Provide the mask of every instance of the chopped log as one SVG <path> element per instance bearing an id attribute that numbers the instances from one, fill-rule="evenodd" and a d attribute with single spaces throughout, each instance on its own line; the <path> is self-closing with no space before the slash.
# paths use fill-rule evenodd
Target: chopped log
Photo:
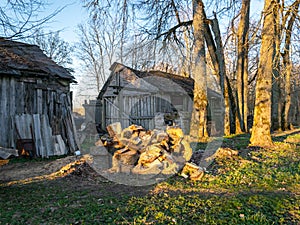
<path id="1" fill-rule="evenodd" d="M 171 138 L 171 142 L 174 146 L 175 145 L 180 142 L 184 138 L 184 134 L 182 130 L 178 127 L 174 126 L 170 127 L 167 127 L 166 131 L 169 136 Z"/>
<path id="2" fill-rule="evenodd" d="M 148 164 L 148 166 L 144 166 L 140 164 L 136 165 L 132 170 L 132 173 L 136 174 L 145 175 L 156 175 L 160 173 L 161 173 L 161 168 L 162 170 L 163 164 L 157 159 L 152 162 L 153 163 Z"/>
<path id="3" fill-rule="evenodd" d="M 118 153 L 116 154 L 115 152 L 114 157 L 114 158 L 118 160 L 122 163 L 126 165 L 132 165 L 136 164 L 136 161 L 137 163 L 139 157 L 139 153 L 136 151 L 135 151 L 130 150 L 126 151 L 122 153 Z"/>
<path id="4" fill-rule="evenodd" d="M 184 151 L 183 152 L 183 156 L 186 161 L 189 161 L 191 159 L 193 152 L 192 148 L 190 146 L 189 142 L 187 140 L 183 139 L 181 142 L 181 143 L 183 146 Z"/>
<path id="5" fill-rule="evenodd" d="M 139 156 L 138 152 L 129 150 L 127 149 L 122 149 L 117 151 L 116 151 L 112 158 L 112 167 L 110 170 L 110 172 L 129 172 L 128 170 L 132 169 L 136 163 L 139 157 Z"/>
<path id="6" fill-rule="evenodd" d="M 147 167 L 147 166 L 155 160 L 160 156 L 162 155 L 162 151 L 163 149 L 158 145 L 151 145 L 147 147 L 146 151 L 141 154 L 139 160 L 138 159 L 138 164 L 140 164 Z"/>
<path id="7" fill-rule="evenodd" d="M 168 161 L 163 161 L 163 168 L 161 172 L 162 174 L 167 175 L 171 175 L 177 173 L 179 168 L 178 164 L 174 162 L 172 163 L 171 163 Z"/>
<path id="8" fill-rule="evenodd" d="M 192 180 L 196 181 L 197 180 L 201 180 L 201 179 L 204 175 L 204 171 L 200 169 L 201 168 L 196 165 L 192 163 L 186 163 L 182 170 L 181 174 L 180 175 L 186 178 L 188 178 L 188 177 Z"/>
<path id="9" fill-rule="evenodd" d="M 219 148 L 214 154 L 210 156 L 205 159 L 207 161 L 211 161 L 215 159 L 216 158 L 231 158 L 238 155 L 238 151 L 237 150 L 233 150 L 229 148 Z"/>
<path id="10" fill-rule="evenodd" d="M 111 138 L 115 138 L 120 136 L 122 131 L 121 123 L 119 122 L 115 122 L 117 123 L 113 123 L 107 126 L 106 128 Z"/>

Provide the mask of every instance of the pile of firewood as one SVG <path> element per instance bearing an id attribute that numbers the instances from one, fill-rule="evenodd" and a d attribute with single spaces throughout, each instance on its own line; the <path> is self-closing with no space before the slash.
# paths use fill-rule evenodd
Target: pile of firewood
<path id="1" fill-rule="evenodd" d="M 132 174 L 147 175 L 151 174 L 152 175 L 160 174 L 165 175 L 171 175 L 176 173 L 184 166 L 186 162 L 190 160 L 192 155 L 192 150 L 183 132 L 179 127 L 173 126 L 168 126 L 166 130 L 145 130 L 142 126 L 132 125 L 122 130 L 120 123 L 115 123 L 108 126 L 107 128 L 110 138 L 111 139 L 104 142 L 104 146 L 113 151 L 112 166 L 109 171 L 113 173 L 118 173 L 123 172 Z"/>

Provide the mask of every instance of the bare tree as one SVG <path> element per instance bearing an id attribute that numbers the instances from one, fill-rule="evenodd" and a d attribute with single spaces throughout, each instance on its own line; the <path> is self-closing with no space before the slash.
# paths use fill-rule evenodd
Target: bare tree
<path id="1" fill-rule="evenodd" d="M 296 0 L 291 6 L 288 11 L 285 15 L 285 17 L 284 21 L 287 21 L 285 27 L 285 32 L 284 47 L 282 55 L 283 60 L 283 64 L 285 84 L 285 90 L 284 115 L 283 128 L 285 129 L 289 129 L 290 127 L 289 118 L 289 114 L 291 103 L 291 83 L 292 67 L 292 63 L 290 57 L 291 40 L 293 28 L 296 19 L 298 14 L 300 1 Z"/>
<path id="2" fill-rule="evenodd" d="M 247 129 L 247 124 L 248 106 L 247 102 L 248 88 L 248 58 L 249 40 L 248 38 L 249 26 L 250 4 L 250 0 L 242 0 L 242 6 L 240 14 L 240 20 L 237 35 L 237 40 L 238 44 L 237 51 L 237 67 L 236 71 L 237 81 L 237 108 L 239 123 L 240 127 L 236 127 L 239 129 L 236 129 L 245 132 Z"/>
<path id="3" fill-rule="evenodd" d="M 68 42 L 64 41 L 60 36 L 60 31 L 58 31 L 54 32 L 50 31 L 47 33 L 40 29 L 38 29 L 34 34 L 33 36 L 28 39 L 28 42 L 38 45 L 43 51 L 47 56 L 57 63 L 57 64 L 67 68 L 68 67 L 72 64 L 72 55 L 74 48 L 70 46 Z"/>
<path id="4" fill-rule="evenodd" d="M 64 7 L 57 9 L 45 17 L 39 17 L 39 13 L 43 11 L 47 7 L 48 3 L 42 0 L 3 0 L 0 4 L 0 36 L 10 39 L 18 39 L 31 36 L 36 30 L 36 28 L 41 28 L 44 24 L 48 22 L 61 11 L 62 11 Z"/>

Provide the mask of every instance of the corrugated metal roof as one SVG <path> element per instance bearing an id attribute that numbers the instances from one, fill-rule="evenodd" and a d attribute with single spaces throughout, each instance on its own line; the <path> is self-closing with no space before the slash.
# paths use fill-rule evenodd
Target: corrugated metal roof
<path id="1" fill-rule="evenodd" d="M 71 82 L 75 82 L 75 79 L 68 70 L 61 66 L 57 64 L 43 53 L 43 52 L 38 46 L 15 41 L 8 40 L 1 38 L 0 41 L 0 77 L 2 74 L 11 75 L 30 76 L 34 75 L 39 76 L 44 76 L 46 77 L 51 76 L 56 78 L 60 78 L 68 80 Z"/>

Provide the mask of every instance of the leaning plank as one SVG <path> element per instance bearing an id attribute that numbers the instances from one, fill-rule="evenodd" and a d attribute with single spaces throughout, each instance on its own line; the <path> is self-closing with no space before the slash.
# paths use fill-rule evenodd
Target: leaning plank
<path id="1" fill-rule="evenodd" d="M 71 112 L 71 111 L 70 107 L 69 110 L 68 110 L 71 123 L 74 136 L 74 138 L 75 144 L 77 148 L 76 151 L 77 149 L 81 150 L 80 147 L 79 139 L 78 137 L 76 128 L 75 123 L 73 116 Z"/>
<path id="2" fill-rule="evenodd" d="M 32 138 L 30 128 L 31 123 L 32 125 L 32 119 L 30 115 L 26 114 L 22 114 L 20 115 L 16 115 L 15 118 L 16 129 L 18 136 L 19 139 L 30 139 Z"/>
<path id="3" fill-rule="evenodd" d="M 54 155 L 62 155 L 60 151 L 60 147 L 58 143 L 54 143 Z M 55 137 L 55 136 L 54 135 L 54 137 Z"/>
<path id="4" fill-rule="evenodd" d="M 56 136 L 56 140 L 59 147 L 58 146 L 59 151 L 58 149 L 58 154 L 61 155 L 67 154 L 67 151 L 65 143 L 62 138 L 61 135 L 56 135 L 55 138 Z"/>
<path id="5" fill-rule="evenodd" d="M 48 117 L 47 115 L 41 115 L 42 132 L 43 142 L 45 147 L 45 151 L 43 152 L 42 157 L 48 157 L 49 155 L 53 155 L 53 151 L 52 134 L 52 130 L 49 124 Z"/>
<path id="6" fill-rule="evenodd" d="M 38 114 L 33 114 L 33 126 L 34 140 L 36 151 L 37 156 L 41 156 L 45 151 L 41 131 L 41 126 L 40 115 Z"/>
<path id="7" fill-rule="evenodd" d="M 10 116 L 9 121 L 10 119 L 9 135 L 9 146 L 13 148 L 16 148 L 15 132 L 15 121 L 14 116 Z"/>
<path id="8" fill-rule="evenodd" d="M 30 128 L 32 124 L 32 115 L 28 114 L 24 114 L 22 115 L 24 118 L 24 124 L 25 134 L 26 138 L 31 139 L 32 139 L 31 128 Z"/>

